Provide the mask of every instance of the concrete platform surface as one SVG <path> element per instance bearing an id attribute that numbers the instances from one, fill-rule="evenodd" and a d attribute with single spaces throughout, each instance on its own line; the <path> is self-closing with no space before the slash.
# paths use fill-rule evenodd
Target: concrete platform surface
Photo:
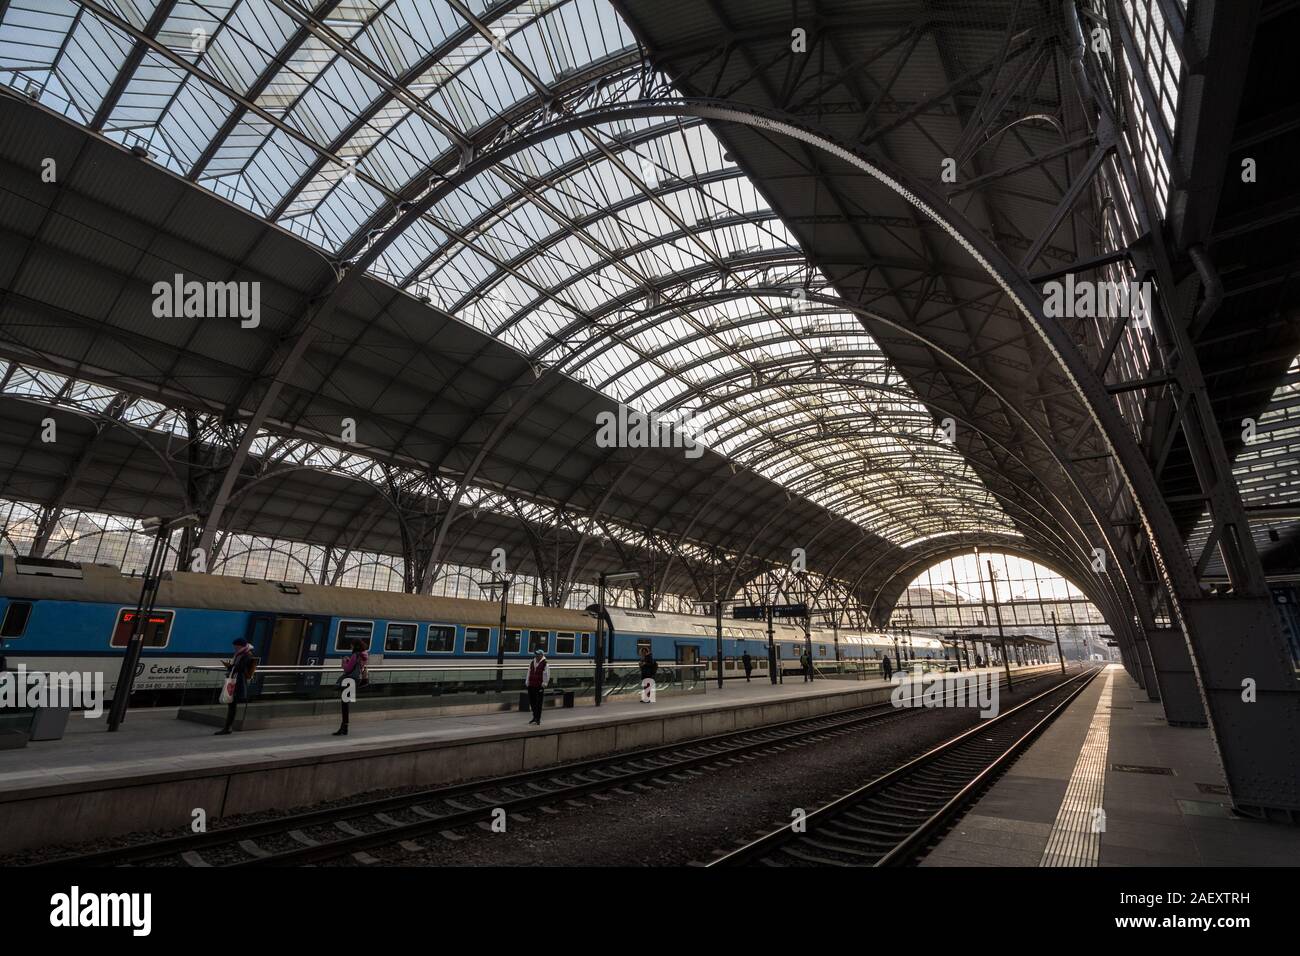
<path id="1" fill-rule="evenodd" d="M 512 773 L 788 721 L 810 718 L 887 701 L 893 686 L 876 680 L 791 680 L 776 687 L 756 679 L 751 684 L 733 682 L 699 695 L 663 697 L 655 704 L 643 704 L 635 698 L 605 705 L 545 710 L 541 727 L 529 727 L 527 713 L 498 713 L 414 717 L 396 710 L 393 719 L 352 721 L 351 736 L 331 737 L 332 726 L 291 726 L 214 737 L 211 726 L 175 719 L 175 710 L 134 710 L 116 734 L 105 732 L 105 722 L 73 717 L 66 738 L 0 753 L 0 853 L 80 842 L 126 832 L 186 826 L 198 808 L 210 819 L 317 804 L 390 788 L 427 787 Z"/>
<path id="2" fill-rule="evenodd" d="M 0 853 L 35 846 L 66 844 L 125 832 L 187 825 L 196 807 L 212 819 L 275 808 L 301 807 L 382 789 L 438 785 L 541 768 L 607 754 L 691 740 L 785 721 L 819 716 L 888 700 L 892 686 L 880 681 L 788 680 L 778 687 L 756 679 L 751 683 L 730 681 L 720 690 L 661 698 L 656 704 L 642 704 L 635 698 L 605 705 L 546 710 L 541 727 L 528 726 L 528 714 L 515 712 L 433 717 L 396 713 L 394 719 L 353 721 L 349 737 L 332 737 L 332 726 L 289 726 L 216 737 L 209 726 L 176 719 L 174 709 L 133 711 L 117 733 L 106 733 L 103 721 L 73 717 L 65 738 L 0 753 Z M 1022 668 L 1021 674 L 1052 668 Z"/>
<path id="3" fill-rule="evenodd" d="M 1222 771 L 1208 729 L 1172 727 L 1165 722 L 1160 704 L 1148 701 L 1145 693 L 1119 665 L 1111 665 L 1097 678 L 988 791 L 923 862 L 923 866 L 1283 866 L 1300 865 L 1300 828 L 1236 817 L 1229 808 Z"/>
<path id="4" fill-rule="evenodd" d="M 0 753 L 0 801 L 19 792 L 39 792 L 60 784 L 133 778 L 161 771 L 184 771 L 279 760 L 286 757 L 349 753 L 411 745 L 543 735 L 556 730 L 572 730 L 769 703 L 778 704 L 805 698 L 828 697 L 889 688 L 883 681 L 820 680 L 809 683 L 788 679 L 778 686 L 757 678 L 750 683 L 728 680 L 720 690 L 711 684 L 705 693 L 666 696 L 653 704 L 643 704 L 635 697 L 594 707 L 589 704 L 567 709 L 547 707 L 541 727 L 528 726 L 529 714 L 517 712 L 446 716 L 403 716 L 399 710 L 391 719 L 353 720 L 348 737 L 332 737 L 335 726 L 291 726 L 245 731 L 217 738 L 210 727 L 176 718 L 177 708 L 131 710 L 118 732 L 106 733 L 106 714 L 94 720 L 72 715 L 63 740 L 29 744 L 26 748 Z"/>

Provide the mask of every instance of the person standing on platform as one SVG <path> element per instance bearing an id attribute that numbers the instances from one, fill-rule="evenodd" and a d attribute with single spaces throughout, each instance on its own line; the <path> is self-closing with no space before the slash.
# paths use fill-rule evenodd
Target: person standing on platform
<path id="1" fill-rule="evenodd" d="M 526 678 L 526 686 L 533 717 L 529 724 L 540 725 L 544 693 L 546 687 L 550 682 L 549 664 L 543 649 L 539 647 L 535 651 L 535 657 L 529 666 Z"/>
<path id="2" fill-rule="evenodd" d="M 656 703 L 656 687 L 655 676 L 657 672 L 657 664 L 651 651 L 647 649 L 642 659 L 640 667 L 642 680 L 642 688 L 641 703 Z"/>
<path id="3" fill-rule="evenodd" d="M 747 682 L 751 682 L 751 677 L 753 666 L 753 660 L 747 650 L 743 653 L 742 661 L 745 677 Z"/>
<path id="4" fill-rule="evenodd" d="M 893 668 L 891 658 L 887 655 L 883 655 L 881 661 L 881 667 L 883 678 L 888 683 L 892 678 L 892 674 Z"/>
<path id="5" fill-rule="evenodd" d="M 229 691 L 225 724 L 222 730 L 217 731 L 215 735 L 228 735 L 232 733 L 238 704 L 247 702 L 247 687 L 255 672 L 256 662 L 252 647 L 244 637 L 238 637 L 233 642 L 235 652 L 231 659 L 221 663 L 227 668 L 226 683 Z M 223 689 L 223 697 L 227 697 L 227 692 Z"/>
<path id="6" fill-rule="evenodd" d="M 351 647 L 351 654 L 342 661 L 343 674 L 338 681 L 338 685 L 341 689 L 341 726 L 334 736 L 347 735 L 349 726 L 349 709 L 351 700 L 355 699 L 356 692 L 368 681 L 366 677 L 366 667 L 368 660 L 368 653 L 362 640 L 353 640 Z"/>
<path id="7" fill-rule="evenodd" d="M 809 652 L 805 649 L 800 656 L 800 663 L 805 682 L 809 682 L 813 680 L 812 658 Z"/>

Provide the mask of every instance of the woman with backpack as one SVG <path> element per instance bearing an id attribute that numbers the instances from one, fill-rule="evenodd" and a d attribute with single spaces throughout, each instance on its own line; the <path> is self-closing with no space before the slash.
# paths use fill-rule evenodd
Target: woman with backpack
<path id="1" fill-rule="evenodd" d="M 364 642 L 358 639 L 352 642 L 350 655 L 344 659 L 342 664 L 343 672 L 336 684 L 341 688 L 341 698 L 342 720 L 340 728 L 332 735 L 339 736 L 348 734 L 350 698 L 354 698 L 357 691 L 368 684 L 368 676 L 366 671 L 368 655 Z"/>
<path id="2" fill-rule="evenodd" d="M 227 703 L 226 725 L 214 735 L 228 735 L 232 733 L 238 704 L 247 702 L 247 688 L 254 675 L 256 668 L 256 659 L 253 654 L 253 648 L 246 638 L 240 637 L 233 640 L 235 652 L 230 661 L 221 661 L 228 671 L 221 695 L 221 701 Z"/>

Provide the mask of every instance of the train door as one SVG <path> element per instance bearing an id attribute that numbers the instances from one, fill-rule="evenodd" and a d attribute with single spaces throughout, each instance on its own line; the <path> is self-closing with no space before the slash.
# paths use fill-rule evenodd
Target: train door
<path id="1" fill-rule="evenodd" d="M 255 612 L 250 616 L 245 636 L 252 648 L 252 651 L 260 666 L 268 663 L 268 657 L 276 643 L 273 635 L 274 615 Z M 248 689 L 249 697 L 260 696 L 265 682 L 265 676 L 259 669 Z"/>
<path id="2" fill-rule="evenodd" d="M 687 666 L 698 664 L 699 660 L 699 646 L 692 644 L 686 644 L 678 643 L 676 646 L 676 664 Z"/>
<path id="3" fill-rule="evenodd" d="M 255 615 L 249 628 L 267 635 L 258 639 L 250 638 L 262 665 L 291 667 L 305 663 L 310 654 L 312 626 L 317 620 L 296 616 Z M 319 683 L 319 675 L 276 675 L 267 673 L 257 681 L 265 691 L 291 692 L 309 689 Z M 315 657 L 319 659 L 319 647 L 323 645 L 323 637 L 319 635 L 316 640 L 318 651 Z M 318 634 L 323 635 L 325 628 L 319 627 Z M 314 684 L 309 678 L 315 677 Z"/>
<path id="4" fill-rule="evenodd" d="M 292 659 L 285 662 L 303 667 L 313 667 L 325 663 L 330 619 L 326 617 L 299 617 L 291 619 L 294 623 L 296 637 L 293 643 L 294 654 Z M 299 692 L 311 692 L 320 686 L 322 677 L 319 670 L 297 674 L 296 687 Z"/>
<path id="5" fill-rule="evenodd" d="M 293 666 L 299 662 L 301 655 L 301 646 L 306 623 L 305 618 L 282 616 L 275 620 L 271 646 L 264 662 L 270 666 Z"/>

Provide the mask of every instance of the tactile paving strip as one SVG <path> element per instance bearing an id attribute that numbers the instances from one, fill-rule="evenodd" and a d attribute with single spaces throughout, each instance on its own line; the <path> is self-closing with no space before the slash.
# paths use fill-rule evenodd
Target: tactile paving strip
<path id="1" fill-rule="evenodd" d="M 1103 794 L 1108 751 L 1114 669 L 1109 668 L 1086 736 L 1040 862 L 1039 867 L 1076 866 L 1095 867 L 1098 863 L 1101 833 L 1104 828 Z"/>

